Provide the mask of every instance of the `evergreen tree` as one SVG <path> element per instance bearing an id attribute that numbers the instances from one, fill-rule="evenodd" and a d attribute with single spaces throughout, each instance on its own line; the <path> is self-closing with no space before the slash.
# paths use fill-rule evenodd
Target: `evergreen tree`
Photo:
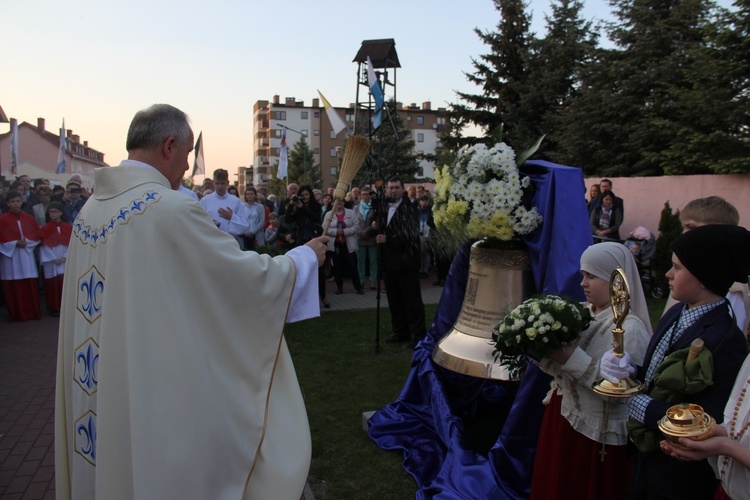
<path id="1" fill-rule="evenodd" d="M 510 138 L 515 148 L 526 148 L 535 142 L 540 136 L 545 135 L 544 150 L 546 156 L 561 161 L 555 156 L 562 156 L 558 151 L 558 132 L 567 118 L 569 107 L 580 95 L 582 70 L 593 62 L 598 43 L 598 34 L 591 21 L 584 20 L 581 16 L 583 5 L 582 0 L 553 0 L 551 4 L 552 16 L 546 16 L 547 32 L 544 38 L 532 40 L 527 67 L 527 77 L 517 103 L 511 103 L 505 127 L 515 124 L 515 132 Z M 562 163 L 575 164 L 570 157 Z"/>
<path id="2" fill-rule="evenodd" d="M 306 138 L 301 136 L 288 153 L 288 166 L 287 171 L 288 175 L 286 179 L 277 179 L 276 174 L 278 171 L 278 163 L 273 169 L 272 176 L 268 180 L 269 192 L 276 193 L 283 193 L 282 199 L 286 194 L 286 185 L 290 183 L 295 183 L 301 186 L 306 185 L 320 189 L 322 184 L 321 169 L 320 164 L 314 165 L 312 153 L 306 141 Z"/>
<path id="3" fill-rule="evenodd" d="M 507 136 L 512 142 L 515 132 L 515 124 L 506 120 L 512 106 L 517 105 L 519 101 L 519 93 L 526 80 L 525 66 L 527 61 L 531 35 L 529 31 L 530 18 L 523 0 L 494 0 L 495 7 L 501 18 L 496 31 L 483 31 L 476 28 L 475 33 L 489 48 L 489 53 L 481 55 L 479 59 L 472 58 L 472 63 L 475 69 L 475 73 L 466 73 L 467 79 L 482 88 L 481 94 L 456 92 L 462 102 L 451 106 L 449 113 L 454 121 L 461 124 L 472 124 L 478 126 L 483 132 L 485 137 L 504 122 Z M 446 147 L 454 150 L 466 143 L 477 142 L 478 138 L 463 139 L 459 136 L 448 135 L 444 138 Z"/>
<path id="4" fill-rule="evenodd" d="M 314 160 L 313 155 L 304 137 L 300 137 L 300 139 L 295 143 L 294 147 L 289 153 L 289 177 L 300 186 L 305 185 L 320 189 L 322 188 L 321 164 L 314 164 Z"/>
<path id="5" fill-rule="evenodd" d="M 672 265 L 672 254 L 671 245 L 682 233 L 683 228 L 680 219 L 680 211 L 676 210 L 673 214 L 669 201 L 667 201 L 661 213 L 658 229 L 659 233 L 656 243 L 656 251 L 652 265 L 652 272 L 655 278 L 657 284 L 663 284 L 666 280 L 665 275 Z"/>
<path id="6" fill-rule="evenodd" d="M 737 105 L 734 98 L 738 89 L 727 85 L 729 67 L 717 44 L 716 20 L 720 11 L 709 0 L 610 0 L 617 20 L 608 27 L 609 36 L 617 46 L 616 50 L 600 51 L 597 65 L 589 67 L 584 76 L 582 97 L 573 104 L 569 118 L 561 129 L 566 157 L 579 159 L 587 173 L 596 172 L 602 175 L 660 175 L 664 173 L 708 173 L 717 169 L 737 168 L 737 157 L 747 157 L 746 151 L 733 132 L 737 127 L 726 118 L 733 115 Z"/>
<path id="7" fill-rule="evenodd" d="M 386 105 L 390 111 L 393 126 L 387 114 L 384 111 L 382 126 L 372 135 L 370 154 L 352 182 L 352 186 L 359 186 L 372 183 L 379 178 L 385 180 L 393 175 L 397 176 L 404 182 L 413 182 L 420 166 L 418 157 L 415 151 L 415 143 L 408 128 L 404 124 L 402 118 L 396 111 L 395 101 L 389 100 Z M 367 127 L 368 123 L 358 123 L 357 130 L 361 126 Z M 394 142 L 394 127 L 397 138 Z"/>

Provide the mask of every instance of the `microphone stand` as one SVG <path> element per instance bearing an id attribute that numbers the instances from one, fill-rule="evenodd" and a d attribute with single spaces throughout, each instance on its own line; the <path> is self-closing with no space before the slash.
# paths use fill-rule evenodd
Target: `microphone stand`
<path id="1" fill-rule="evenodd" d="M 381 306 L 381 282 L 383 274 L 382 267 L 382 261 L 383 245 L 376 243 L 376 260 L 378 270 L 376 280 L 376 331 L 375 348 L 376 352 L 380 352 L 380 328 Z M 376 221 L 378 229 L 376 234 L 384 234 L 387 222 L 387 204 L 385 199 L 384 184 L 383 179 L 376 181 L 376 191 L 377 195 L 376 202 Z"/>

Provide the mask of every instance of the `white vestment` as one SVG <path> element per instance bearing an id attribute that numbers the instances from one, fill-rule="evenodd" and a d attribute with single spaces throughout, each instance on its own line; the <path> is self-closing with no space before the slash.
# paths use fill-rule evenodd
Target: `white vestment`
<path id="1" fill-rule="evenodd" d="M 13 241 L 5 243 L 0 243 L 0 279 L 5 280 L 20 280 L 38 277 L 38 271 L 35 260 L 34 253 L 34 248 L 41 242 L 26 239 L 26 247 L 17 247 L 17 242 Z"/>
<path id="2" fill-rule="evenodd" d="M 246 204 L 240 201 L 238 197 L 226 193 L 222 198 L 215 192 L 201 198 L 200 202 L 208 213 L 213 221 L 220 224 L 219 228 L 223 231 L 235 236 L 242 236 L 248 232 L 249 226 L 246 214 L 247 208 Z M 220 208 L 227 209 L 231 209 L 233 213 L 230 220 L 221 217 L 218 212 Z"/>
<path id="3" fill-rule="evenodd" d="M 127 162 L 118 167 L 95 170 L 96 191 L 76 220 L 68 252 L 59 339 L 56 404 L 56 491 L 58 499 L 236 499 L 249 498 L 300 499 L 312 454 L 305 407 L 283 334 L 284 322 L 319 314 L 317 299 L 317 261 L 312 250 L 304 246 L 295 256 L 268 257 L 240 250 L 232 237 L 216 228 L 200 204 L 171 189 L 166 178 L 157 171 Z"/>
<path id="4" fill-rule="evenodd" d="M 67 257 L 68 246 L 64 245 L 58 245 L 51 247 L 42 243 L 40 246 L 40 261 L 43 267 L 45 279 L 49 279 L 59 275 L 63 275 L 65 271 L 65 261 L 57 265 L 54 260 L 63 259 Z"/>

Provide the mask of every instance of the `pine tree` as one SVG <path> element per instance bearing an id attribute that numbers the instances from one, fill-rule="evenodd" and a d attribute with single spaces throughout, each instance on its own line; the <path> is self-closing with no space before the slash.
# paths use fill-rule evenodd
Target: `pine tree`
<path id="1" fill-rule="evenodd" d="M 290 183 L 295 183 L 301 186 L 306 185 L 320 189 L 322 184 L 321 169 L 320 164 L 314 165 L 312 152 L 308 146 L 305 137 L 300 137 L 293 147 L 288 153 L 288 174 L 286 179 L 276 179 L 276 173 L 278 170 L 278 164 L 274 167 L 272 176 L 268 181 L 269 192 L 276 193 L 283 193 L 282 197 L 286 195 L 286 185 Z"/>
<path id="2" fill-rule="evenodd" d="M 395 101 L 389 100 L 386 104 L 390 111 L 391 120 L 384 111 L 382 126 L 371 136 L 371 147 L 370 154 L 352 182 L 353 187 L 372 183 L 379 179 L 385 180 L 392 176 L 397 176 L 404 182 L 413 182 L 419 169 L 419 160 L 415 151 L 415 143 L 408 128 L 404 124 L 402 118 L 396 111 Z M 394 128 L 398 139 L 394 142 Z M 358 131 L 360 126 L 368 126 L 364 124 L 358 124 Z"/>
<path id="3" fill-rule="evenodd" d="M 656 252 L 653 260 L 652 271 L 657 284 L 662 283 L 667 279 L 664 276 L 671 267 L 672 257 L 672 253 L 671 246 L 674 241 L 682 232 L 682 225 L 680 219 L 680 211 L 676 210 L 673 214 L 669 201 L 667 201 L 661 213 L 658 229 L 659 233 L 656 243 Z"/>
<path id="4" fill-rule="evenodd" d="M 500 13 L 500 20 L 496 31 L 483 31 L 477 28 L 474 33 L 491 49 L 488 54 L 481 55 L 479 59 L 472 58 L 472 63 L 475 69 L 475 73 L 466 73 L 467 79 L 482 88 L 482 92 L 478 94 L 456 92 L 462 102 L 452 105 L 449 113 L 455 122 L 477 125 L 487 137 L 504 122 L 505 132 L 512 141 L 515 132 L 513 123 L 506 121 L 512 106 L 517 105 L 519 101 L 519 93 L 526 80 L 525 64 L 527 60 L 530 42 L 530 19 L 523 0 L 494 0 L 496 10 Z M 478 138 L 463 139 L 459 136 L 447 135 L 445 139 L 445 146 L 454 150 L 466 143 L 476 142 Z"/>
<path id="5" fill-rule="evenodd" d="M 707 0 L 611 0 L 617 21 L 609 25 L 608 32 L 618 49 L 600 52 L 599 62 L 585 74 L 583 96 L 575 102 L 564 130 L 568 157 L 579 158 L 587 172 L 595 171 L 602 175 L 660 175 L 664 173 L 710 173 L 715 167 L 716 155 L 728 158 L 726 165 L 732 164 L 731 158 L 744 150 L 732 136 L 727 118 L 736 104 L 727 90 L 726 66 L 716 48 L 715 27 L 718 10 Z"/>
<path id="6" fill-rule="evenodd" d="M 519 101 L 509 114 L 509 121 L 517 125 L 513 139 L 515 148 L 526 148 L 535 142 L 540 136 L 545 135 L 543 151 L 546 157 L 565 164 L 576 164 L 573 158 L 565 157 L 559 144 L 562 138 L 561 129 L 568 118 L 570 105 L 580 96 L 582 72 L 587 65 L 593 63 L 597 48 L 599 36 L 592 23 L 582 18 L 583 1 L 579 0 L 553 0 L 550 5 L 552 10 L 551 16 L 546 16 L 547 30 L 546 37 L 532 40 L 529 62 L 527 66 L 528 77 Z"/>

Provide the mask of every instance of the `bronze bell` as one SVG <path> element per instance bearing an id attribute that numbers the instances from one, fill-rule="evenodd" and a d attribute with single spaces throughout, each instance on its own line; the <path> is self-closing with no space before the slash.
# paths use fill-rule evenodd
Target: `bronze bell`
<path id="1" fill-rule="evenodd" d="M 468 281 L 461 311 L 455 325 L 437 344 L 432 354 L 433 361 L 444 368 L 463 374 L 476 377 L 499 380 L 512 380 L 507 366 L 500 365 L 494 360 L 492 331 L 506 313 L 521 303 L 533 293 L 534 287 L 528 250 L 508 250 L 484 247 L 484 241 L 478 241 L 471 246 Z"/>

